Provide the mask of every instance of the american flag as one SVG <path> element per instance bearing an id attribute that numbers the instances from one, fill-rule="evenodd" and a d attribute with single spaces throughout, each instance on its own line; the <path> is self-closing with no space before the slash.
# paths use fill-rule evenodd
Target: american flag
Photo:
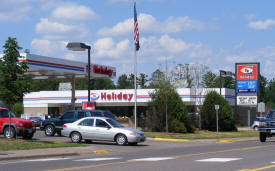
<path id="1" fill-rule="evenodd" d="M 137 18 L 136 5 L 136 1 L 134 4 L 134 43 L 136 50 L 137 51 L 138 51 L 140 47 L 139 42 L 139 36 L 138 25 Z"/>

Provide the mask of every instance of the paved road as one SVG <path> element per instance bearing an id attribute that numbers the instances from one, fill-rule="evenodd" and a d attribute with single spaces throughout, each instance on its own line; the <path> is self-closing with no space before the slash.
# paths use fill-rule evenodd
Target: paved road
<path id="1" fill-rule="evenodd" d="M 90 170 L 105 171 L 112 171 L 116 170 L 123 171 L 129 170 L 138 171 L 140 170 L 145 171 L 165 171 L 169 170 L 192 171 L 239 171 L 265 170 L 268 171 L 275 170 L 275 164 L 271 163 L 275 161 L 275 141 L 269 141 L 265 143 L 261 143 L 257 141 L 246 141 L 226 144 L 222 143 L 217 143 L 213 141 L 166 142 L 149 140 L 137 146 L 118 146 L 111 143 L 101 143 L 91 144 L 91 146 L 103 149 L 109 150 L 110 154 L 98 155 L 76 156 L 36 159 L 31 159 L 11 161 L 0 161 L 0 170 L 7 170 L 11 171 L 22 170 L 34 171 L 45 170 L 55 171 L 76 170 L 86 171 Z M 70 141 L 63 137 L 51 137 L 51 138 L 66 141 Z M 40 139 L 46 139 L 49 137 L 44 137 L 42 133 L 35 136 L 41 135 Z"/>

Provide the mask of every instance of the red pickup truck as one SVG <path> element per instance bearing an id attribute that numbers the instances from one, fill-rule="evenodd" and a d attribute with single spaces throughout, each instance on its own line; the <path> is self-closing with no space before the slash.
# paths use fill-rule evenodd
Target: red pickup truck
<path id="1" fill-rule="evenodd" d="M 5 134 L 3 135 L 7 138 L 14 138 L 17 136 L 21 136 L 25 139 L 32 139 L 33 136 L 36 131 L 36 129 L 33 122 L 30 120 L 18 118 L 14 117 L 16 116 L 6 108 L 1 108 L 0 106 L 0 134 Z M 9 127 L 9 112 L 11 115 L 11 124 Z"/>

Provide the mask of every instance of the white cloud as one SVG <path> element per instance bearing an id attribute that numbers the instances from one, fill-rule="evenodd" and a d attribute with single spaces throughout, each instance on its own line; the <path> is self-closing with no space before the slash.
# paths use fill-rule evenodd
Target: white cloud
<path id="1" fill-rule="evenodd" d="M 247 20 L 252 20 L 257 16 L 254 14 L 246 14 L 245 17 Z"/>
<path id="2" fill-rule="evenodd" d="M 129 49 L 130 45 L 129 44 L 129 40 L 126 39 L 121 41 L 117 43 L 114 42 L 112 38 L 101 38 L 103 39 L 99 39 L 94 43 L 95 55 L 97 57 L 106 57 L 115 59 L 116 58 L 120 58 L 125 56 L 129 53 Z"/>
<path id="3" fill-rule="evenodd" d="M 164 35 L 159 38 L 151 36 L 152 37 L 146 38 L 141 38 L 141 54 L 148 57 L 153 61 L 159 57 L 164 55 L 167 56 L 175 56 L 178 60 L 184 58 L 182 57 L 197 58 L 203 59 L 205 58 L 212 54 L 212 53 L 211 49 L 210 49 L 199 42 L 197 43 L 188 43 L 181 39 L 176 39 L 171 37 L 167 35 Z"/>
<path id="4" fill-rule="evenodd" d="M 67 22 L 80 22 L 84 21 L 98 18 L 97 14 L 94 11 L 87 7 L 82 5 L 70 4 L 71 5 L 67 5 L 58 7 L 52 12 L 51 17 L 53 19 L 56 21 Z"/>
<path id="5" fill-rule="evenodd" d="M 235 45 L 233 49 L 237 50 L 242 48 L 244 46 L 245 42 L 243 41 L 242 40 L 239 44 Z"/>
<path id="6" fill-rule="evenodd" d="M 36 33 L 42 35 L 43 39 L 61 39 L 76 38 L 80 39 L 86 37 L 86 36 L 88 33 L 88 32 L 85 26 L 80 24 L 81 25 L 73 25 L 65 24 L 53 21 L 49 21 L 49 19 L 47 18 L 41 18 L 39 23 L 35 26 L 35 29 Z"/>
<path id="7" fill-rule="evenodd" d="M 0 22 L 11 22 L 23 20 L 28 18 L 30 11 L 31 13 L 32 7 L 31 2 L 34 0 L 1 0 L 0 11 Z"/>
<path id="8" fill-rule="evenodd" d="M 264 21 L 259 20 L 259 21 L 250 22 L 248 25 L 249 28 L 257 30 L 264 30 L 269 29 L 273 27 L 275 27 L 275 20 L 271 19 L 268 19 Z"/>
<path id="9" fill-rule="evenodd" d="M 33 39 L 31 43 L 32 50 L 36 51 L 35 52 L 35 53 L 40 54 L 47 56 L 50 56 L 57 57 L 57 55 L 62 54 L 66 49 L 66 42 L 62 41 L 55 41 L 44 39 Z"/>
<path id="10" fill-rule="evenodd" d="M 225 60 L 229 65 L 233 65 L 234 63 L 241 62 L 260 62 L 261 74 L 268 78 L 268 79 L 273 78 L 274 78 L 275 72 L 274 68 L 275 64 L 275 47 L 271 46 L 269 46 L 258 50 L 246 52 L 243 52 L 239 54 L 230 55 L 226 56 Z"/>
<path id="11" fill-rule="evenodd" d="M 152 15 L 142 13 L 138 16 L 139 30 L 142 33 L 165 33 L 163 34 L 172 33 L 177 33 L 183 31 L 198 30 L 202 30 L 204 29 L 204 25 L 202 22 L 190 19 L 188 16 L 180 17 L 177 18 L 171 17 L 162 22 L 156 20 Z M 104 28 L 98 31 L 96 35 L 103 36 L 119 36 L 127 34 L 129 34 L 134 31 L 133 30 L 133 19 L 130 18 L 120 22 L 111 28 Z"/>

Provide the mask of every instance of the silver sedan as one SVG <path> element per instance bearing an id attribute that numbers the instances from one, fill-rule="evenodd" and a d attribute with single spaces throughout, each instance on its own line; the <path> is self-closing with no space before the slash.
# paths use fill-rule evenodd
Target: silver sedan
<path id="1" fill-rule="evenodd" d="M 119 145 L 126 145 L 127 143 L 130 145 L 135 145 L 140 142 L 144 142 L 146 139 L 145 133 L 139 130 L 128 128 L 123 127 L 120 123 L 110 118 L 102 117 L 86 117 L 72 123 L 64 124 L 61 133 L 64 136 L 70 137 L 72 142 L 77 143 L 81 142 L 81 140 L 85 140 L 85 142 L 90 142 L 94 140 L 97 141 L 113 141 L 117 143 Z"/>

